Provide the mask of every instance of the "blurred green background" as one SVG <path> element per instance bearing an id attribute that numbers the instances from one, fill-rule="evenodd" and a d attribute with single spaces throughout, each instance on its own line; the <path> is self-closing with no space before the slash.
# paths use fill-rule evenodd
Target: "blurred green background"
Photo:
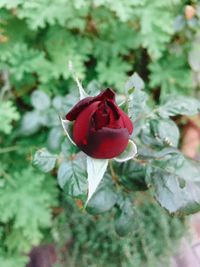
<path id="1" fill-rule="evenodd" d="M 152 200 L 147 200 L 149 196 L 141 195 L 141 200 L 137 208 L 137 217 L 134 223 L 135 231 L 127 237 L 121 238 L 116 235 L 110 222 L 111 214 L 92 216 L 83 211 L 79 202 L 75 203 L 65 196 L 58 186 L 54 173 L 46 175 L 34 169 L 31 165 L 32 156 L 36 150 L 43 146 L 47 146 L 49 150 L 55 152 L 59 150 L 64 137 L 57 114 L 65 114 L 76 100 L 77 90 L 67 65 L 70 59 L 73 63 L 74 69 L 78 77 L 82 80 L 87 92 L 95 92 L 109 86 L 120 93 L 124 93 L 124 85 L 128 76 L 136 71 L 145 82 L 145 88 L 154 103 L 161 104 L 169 94 L 199 96 L 200 78 L 200 3 L 196 1 L 166 0 L 120 0 L 116 1 L 106 0 L 0 0 L 0 169 L 0 267 L 24 267 L 28 261 L 27 254 L 33 246 L 41 244 L 54 244 L 57 256 L 54 267 L 71 266 L 86 267 L 117 266 L 121 267 L 140 266 L 156 267 L 160 259 L 164 266 L 177 240 L 182 236 L 185 226 L 181 219 L 171 217 Z M 186 119 L 178 121 L 182 127 Z"/>

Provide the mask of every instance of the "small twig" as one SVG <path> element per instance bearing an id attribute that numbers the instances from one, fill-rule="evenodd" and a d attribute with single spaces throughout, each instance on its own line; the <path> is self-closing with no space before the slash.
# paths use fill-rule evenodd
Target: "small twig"
<path id="1" fill-rule="evenodd" d="M 71 73 L 72 77 L 76 83 L 78 87 L 80 96 L 80 99 L 82 99 L 89 96 L 85 91 L 75 72 L 73 66 L 73 64 L 71 60 L 69 60 L 68 64 L 68 68 Z"/>
<path id="2" fill-rule="evenodd" d="M 12 146 L 10 147 L 0 148 L 0 154 L 6 153 L 10 153 L 9 152 L 17 150 L 19 147 L 17 146 Z"/>
<path id="3" fill-rule="evenodd" d="M 112 178 L 114 182 L 118 184 L 118 178 L 115 172 L 113 167 L 112 162 L 113 161 L 109 160 L 109 166 Z"/>
<path id="4" fill-rule="evenodd" d="M 149 161 L 150 160 L 141 159 L 133 158 L 133 162 L 134 161 L 142 165 L 147 165 Z"/>
<path id="5" fill-rule="evenodd" d="M 12 177 L 7 173 L 3 170 L 2 169 L 0 174 L 2 174 L 2 175 L 12 186 L 16 187 L 16 184 Z"/>
<path id="6" fill-rule="evenodd" d="M 4 85 L 1 90 L 0 95 L 0 100 L 2 100 L 4 96 L 7 91 L 10 91 L 11 87 L 9 80 L 9 75 L 8 71 L 4 70 L 3 72 L 2 70 L 2 79 L 4 83 Z"/>

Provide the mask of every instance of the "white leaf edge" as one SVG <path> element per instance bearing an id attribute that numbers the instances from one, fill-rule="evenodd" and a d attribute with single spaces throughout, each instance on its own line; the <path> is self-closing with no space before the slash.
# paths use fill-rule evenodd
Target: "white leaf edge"
<path id="1" fill-rule="evenodd" d="M 134 158 L 136 156 L 137 152 L 137 147 L 135 143 L 131 140 L 129 140 L 128 144 L 124 152 L 122 152 L 119 156 L 114 158 L 115 161 L 120 162 L 124 162 Z"/>
<path id="2" fill-rule="evenodd" d="M 56 161 L 58 159 L 58 155 L 57 154 L 53 154 L 45 147 L 43 148 L 42 148 L 36 151 L 32 160 L 32 164 L 35 166 L 37 166 L 46 173 L 49 172 L 55 167 Z M 50 170 L 49 167 L 47 170 L 40 166 L 42 165 L 38 164 L 38 158 L 43 159 L 53 159 L 53 160 L 50 165 L 51 166 Z M 44 162 L 45 167 L 48 163 Z"/>
<path id="3" fill-rule="evenodd" d="M 74 70 L 73 68 L 73 64 L 71 60 L 69 60 L 68 63 L 68 67 L 70 71 L 72 74 L 72 76 L 77 85 L 79 90 L 80 100 L 81 100 L 89 96 L 85 91 L 81 83 L 76 75 Z"/>
<path id="4" fill-rule="evenodd" d="M 68 120 L 63 120 L 60 116 L 61 123 L 65 133 L 72 144 L 76 145 L 72 139 L 69 133 L 69 130 L 68 129 L 70 121 Z"/>
<path id="5" fill-rule="evenodd" d="M 144 89 L 144 85 L 145 85 L 143 80 L 137 72 L 134 72 L 128 79 L 125 85 L 125 89 L 127 93 L 130 90 L 128 89 L 134 88 L 135 88 L 135 89 L 140 91 L 140 90 Z"/>
<path id="6" fill-rule="evenodd" d="M 88 183 L 88 195 L 87 200 L 85 205 L 87 205 L 88 202 L 91 198 L 95 192 L 103 177 L 108 165 L 108 159 L 97 159 L 87 156 L 86 163 L 87 161 L 87 165 Z"/>
<path id="7" fill-rule="evenodd" d="M 80 99 L 81 100 L 89 96 L 85 91 L 83 88 L 83 87 L 79 80 L 76 76 L 74 76 L 74 80 L 76 81 L 79 91 Z"/>
<path id="8" fill-rule="evenodd" d="M 118 106 L 120 107 L 125 103 L 127 102 L 125 101 L 123 101 L 119 103 Z"/>

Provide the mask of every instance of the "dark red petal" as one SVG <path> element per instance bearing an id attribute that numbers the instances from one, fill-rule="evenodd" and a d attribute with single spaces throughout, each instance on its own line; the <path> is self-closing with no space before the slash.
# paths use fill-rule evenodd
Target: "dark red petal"
<path id="1" fill-rule="evenodd" d="M 128 130 L 129 134 L 132 134 L 133 130 L 133 124 L 129 117 L 128 117 L 126 113 L 119 108 L 119 111 L 122 119 L 124 123 L 124 128 L 125 126 Z"/>
<path id="2" fill-rule="evenodd" d="M 86 98 L 85 98 L 80 101 L 67 113 L 66 118 L 66 119 L 71 121 L 75 120 L 79 113 L 91 103 L 92 103 L 94 98 L 92 97 L 88 97 Z"/>
<path id="3" fill-rule="evenodd" d="M 124 128 L 118 129 L 113 129 L 105 127 L 97 131 L 90 131 L 89 137 L 88 138 L 88 142 L 87 146 L 81 146 L 80 149 L 82 150 L 88 155 L 95 158 L 104 159 L 112 158 L 117 156 L 123 152 L 128 144 L 129 136 L 128 130 Z"/>
<path id="4" fill-rule="evenodd" d="M 115 100 L 115 94 L 113 90 L 109 88 L 106 89 L 106 90 L 102 92 L 97 96 L 95 97 L 97 101 L 98 100 L 104 100 L 108 99 Z"/>
<path id="5" fill-rule="evenodd" d="M 117 114 L 118 114 L 118 118 L 119 116 L 123 121 L 123 126 L 120 124 L 121 126 L 128 129 L 130 135 L 133 131 L 133 124 L 132 122 L 125 112 L 121 109 L 112 101 L 108 101 L 109 104 L 113 111 Z"/>
<path id="6" fill-rule="evenodd" d="M 111 110 L 112 110 L 113 114 L 115 117 L 115 119 L 118 119 L 120 117 L 120 113 L 118 111 L 119 108 L 113 100 L 107 100 L 107 103 Z"/>
<path id="7" fill-rule="evenodd" d="M 120 118 L 120 114 L 117 119 L 116 117 L 116 113 L 113 110 L 113 109 L 108 110 L 110 111 L 109 114 L 109 122 L 108 127 L 111 128 L 115 129 L 122 128 L 127 128 L 125 127 L 124 127 L 124 123 L 121 117 Z"/>
<path id="8" fill-rule="evenodd" d="M 66 118 L 66 119 L 71 121 L 75 120 L 80 112 L 85 108 L 92 103 L 96 101 L 100 101 L 108 99 L 110 99 L 114 100 L 115 98 L 115 93 L 109 88 L 108 88 L 95 97 L 89 97 L 85 98 L 80 101 L 67 113 Z"/>
<path id="9" fill-rule="evenodd" d="M 95 125 L 95 129 L 97 130 L 103 127 L 106 127 L 108 125 L 109 121 L 109 111 L 105 101 L 101 102 L 98 106 L 98 109 L 96 111 L 93 116 L 93 120 Z"/>
<path id="10" fill-rule="evenodd" d="M 85 108 L 78 116 L 74 123 L 73 130 L 73 139 L 77 146 L 87 145 L 87 138 L 89 129 L 91 126 L 91 120 L 93 115 L 97 108 L 99 103 L 101 102 L 97 101 L 96 101 Z"/>

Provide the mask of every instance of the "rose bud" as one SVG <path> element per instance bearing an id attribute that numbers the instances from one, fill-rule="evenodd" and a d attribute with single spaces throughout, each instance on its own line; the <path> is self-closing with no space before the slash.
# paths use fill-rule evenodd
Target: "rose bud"
<path id="1" fill-rule="evenodd" d="M 109 88 L 104 91 L 95 97 L 87 97 L 78 102 L 68 113 L 65 118 L 70 121 L 75 121 L 73 127 L 73 140 L 80 149 L 88 155 L 94 158 L 105 159 L 112 158 L 117 156 L 123 152 L 127 146 L 129 139 L 130 134 L 133 132 L 133 125 L 131 121 L 127 115 L 118 107 L 115 101 L 115 93 Z"/>
<path id="2" fill-rule="evenodd" d="M 185 16 L 187 20 L 189 20 L 193 18 L 196 14 L 196 10 L 193 6 L 189 5 L 186 5 L 185 10 Z"/>

